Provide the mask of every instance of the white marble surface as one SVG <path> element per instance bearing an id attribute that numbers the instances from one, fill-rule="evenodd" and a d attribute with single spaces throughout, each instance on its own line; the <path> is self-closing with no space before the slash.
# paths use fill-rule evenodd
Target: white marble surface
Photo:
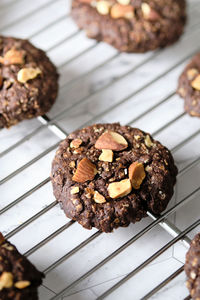
<path id="1" fill-rule="evenodd" d="M 183 101 L 174 93 L 177 85 L 177 78 L 191 55 L 199 50 L 200 22 L 200 0 L 188 0 L 189 21 L 184 34 L 180 41 L 169 48 L 145 54 L 121 54 L 106 44 L 87 39 L 83 32 L 79 31 L 69 16 L 70 0 L 0 0 L 0 30 L 2 34 L 29 38 L 37 46 L 45 50 L 58 67 L 60 74 L 60 91 L 58 99 L 49 114 L 49 118 L 55 118 L 65 131 L 69 132 L 81 126 L 95 122 L 110 122 L 119 121 L 123 124 L 131 124 L 149 132 L 171 149 L 180 170 L 174 196 L 168 208 L 180 202 L 198 188 L 200 183 L 200 163 L 191 168 L 187 167 L 199 157 L 200 120 L 183 114 Z M 9 238 L 23 254 L 70 221 L 66 219 L 63 213 L 57 205 L 53 207 L 32 222 L 27 221 L 55 201 L 49 181 L 29 196 L 28 192 L 42 181 L 49 177 L 51 161 L 55 151 L 49 153 L 0 186 L 0 211 L 22 196 L 18 204 L 1 214 L 0 227 L 4 234 L 10 234 L 14 229 L 21 228 Z M 68 291 L 60 300 L 93 300 L 115 284 L 171 240 L 171 236 L 158 225 L 144 235 L 91 275 Z M 102 234 L 88 244 L 48 273 L 40 290 L 40 300 L 48 300 L 85 273 L 133 237 L 152 222 L 149 217 L 139 223 L 125 228 L 121 228 L 110 234 Z M 183 265 L 186 249 L 179 241 L 110 295 L 107 299 L 140 299 L 171 274 Z M 87 231 L 77 224 L 73 224 L 28 257 L 41 271 L 46 269 L 96 232 L 97 230 Z M 58 142 L 59 138 L 45 127 L 12 151 L 0 158 L 0 181 L 22 167 L 32 159 Z M 200 202 L 199 200 L 200 192 L 196 191 L 178 211 L 167 218 L 181 230 L 183 230 L 199 219 Z M 0 131 L 0 154 L 42 125 L 38 120 L 31 120 L 20 124 L 10 129 Z M 172 300 L 183 299 L 188 293 L 185 287 L 185 274 L 181 274 L 150 299 L 159 300 Z M 187 235 L 192 238 L 199 231 L 200 226 Z M 195 134 L 187 143 L 180 143 Z"/>

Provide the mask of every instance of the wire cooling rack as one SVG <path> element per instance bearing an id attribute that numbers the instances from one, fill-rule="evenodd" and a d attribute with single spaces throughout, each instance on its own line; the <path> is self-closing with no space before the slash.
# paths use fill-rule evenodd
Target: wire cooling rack
<path id="1" fill-rule="evenodd" d="M 199 209 L 200 184 L 199 179 L 200 171 L 199 142 L 200 132 L 199 119 L 190 117 L 183 112 L 183 102 L 175 93 L 178 77 L 185 65 L 192 55 L 199 51 L 200 21 L 200 5 L 198 0 L 188 0 L 189 21 L 184 34 L 180 41 L 171 47 L 146 54 L 123 54 L 103 43 L 98 43 L 85 37 L 84 33 L 78 30 L 70 17 L 70 2 L 66 0 L 37 0 L 33 1 L 23 0 L 0 0 L 0 34 L 28 38 L 37 46 L 47 51 L 48 55 L 57 66 L 60 74 L 60 93 L 57 101 L 50 113 L 46 116 L 23 122 L 10 129 L 0 131 L 0 189 L 1 193 L 0 210 L 0 230 L 47 276 L 39 291 L 41 300 L 52 299 L 135 299 L 190 299 L 185 284 L 185 276 L 183 270 L 185 255 L 191 239 L 200 228 Z M 101 233 L 95 229 L 88 231 L 76 223 L 66 218 L 53 197 L 49 176 L 51 162 L 59 143 L 72 130 L 97 122 L 116 122 L 141 128 L 169 147 L 175 158 L 179 171 L 175 194 L 166 211 L 158 218 L 148 212 L 148 217 L 137 224 L 132 224 L 127 228 L 121 228 L 110 234 Z"/>

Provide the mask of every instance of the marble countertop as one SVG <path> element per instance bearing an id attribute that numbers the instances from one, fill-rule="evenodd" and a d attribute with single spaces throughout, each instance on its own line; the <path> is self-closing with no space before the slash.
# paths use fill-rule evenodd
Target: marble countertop
<path id="1" fill-rule="evenodd" d="M 187 199 L 177 211 L 169 216 L 168 220 L 183 230 L 199 219 L 200 203 L 199 179 L 200 175 L 199 151 L 200 121 L 185 114 L 183 110 L 183 102 L 175 93 L 178 77 L 190 57 L 199 50 L 200 22 L 200 0 L 188 0 L 189 18 L 185 33 L 178 43 L 168 48 L 144 54 L 121 54 L 106 44 L 87 39 L 83 32 L 79 31 L 69 16 L 70 8 L 70 0 L 0 0 L 0 34 L 28 38 L 37 46 L 47 51 L 48 55 L 57 66 L 60 74 L 60 92 L 57 102 L 47 116 L 55 120 L 67 133 L 81 126 L 97 122 L 113 122 L 118 121 L 124 124 L 128 123 L 152 134 L 172 151 L 180 173 L 179 173 L 174 196 L 168 208 Z M 0 210 L 4 210 L 0 219 L 0 229 L 5 234 L 10 234 L 10 241 L 14 243 L 23 254 L 70 221 L 64 215 L 58 206 L 54 204 L 51 185 L 48 179 L 50 173 L 51 161 L 55 153 L 55 146 L 61 139 L 46 127 L 36 130 L 41 124 L 38 119 L 23 122 L 8 130 L 0 130 L 0 196 Z M 149 217 L 126 228 L 121 228 L 110 234 L 95 235 L 96 229 L 89 231 L 75 223 L 61 231 L 57 236 L 29 255 L 30 260 L 41 270 L 49 270 L 40 291 L 40 300 L 49 300 L 153 222 Z M 72 300 L 94 300 L 173 239 L 164 229 L 157 225 L 95 272 L 69 290 L 59 299 Z M 136 300 L 140 299 L 184 264 L 186 249 L 181 242 L 177 242 L 110 295 L 106 299 L 127 299 Z M 157 300 L 183 300 L 188 294 L 185 284 L 185 274 L 183 272 L 151 298 Z M 81 243 L 91 237 L 91 241 L 54 268 L 48 268 Z M 25 168 L 23 166 L 44 151 L 48 153 Z M 199 226 L 187 234 L 191 239 L 200 228 Z M 13 150 L 10 148 L 26 136 L 28 137 Z M 11 203 L 17 199 L 18 203 L 14 207 Z M 45 179 L 45 184 L 34 188 Z M 35 217 L 42 210 L 41 216 Z M 22 167 L 21 172 L 15 171 Z M 48 152 L 50 146 L 53 150 Z M 10 152 L 4 152 L 9 148 Z M 4 209 L 9 205 L 10 209 Z M 33 189 L 33 193 L 28 192 Z"/>

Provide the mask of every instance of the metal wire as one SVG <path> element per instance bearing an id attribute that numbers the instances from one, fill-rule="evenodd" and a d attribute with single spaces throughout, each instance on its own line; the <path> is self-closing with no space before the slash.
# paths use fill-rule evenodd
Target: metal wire
<path id="1" fill-rule="evenodd" d="M 166 219 L 179 210 L 182 206 L 186 205 L 190 200 L 200 192 L 200 187 L 198 187 L 160 216 L 155 216 L 149 211 L 148 216 L 152 219 L 151 223 L 100 262 L 84 274 L 71 283 L 56 295 L 50 299 L 59 299 L 68 291 L 92 274 L 156 226 L 159 225 L 174 238 L 155 253 L 99 297 L 98 299 L 103 299 L 144 268 L 151 262 L 180 240 L 188 248 L 191 240 L 186 235 L 200 224 L 200 220 L 198 220 L 182 231 Z M 88 97 L 101 92 L 123 78 L 131 74 L 144 65 L 159 55 L 160 51 L 156 51 L 140 63 L 132 68 L 120 77 L 112 81 L 79 100 L 66 109 L 65 108 L 52 119 L 45 116 L 37 118 L 41 125 L 25 136 L 23 138 L 0 153 L 0 158 L 5 156 L 46 128 L 47 128 L 61 140 L 65 138 L 68 134 L 65 130 L 60 127 L 57 122 L 81 103 L 87 101 Z M 176 64 L 125 98 L 121 99 L 118 103 L 111 106 L 95 116 L 88 122 L 82 125 L 81 127 L 93 122 L 111 111 L 119 105 L 121 105 L 163 77 L 182 63 L 195 53 L 190 53 Z M 64 255 L 44 270 L 45 274 L 47 274 L 81 249 L 100 236 L 101 232 L 97 231 L 92 235 L 70 251 Z M 8 175 L 0 181 L 0 185 L 6 184 L 6 182 L 13 178 L 57 148 L 59 141 Z M 45 238 L 26 252 L 25 255 L 29 256 L 73 225 L 75 221 L 70 221 L 59 228 Z M 6 238 L 10 238 L 53 208 L 58 204 L 54 201 L 20 225 L 6 235 Z M 0 210 L 0 216 L 15 206 L 38 190 L 50 181 L 50 177 L 48 177 L 15 200 Z M 119 52 L 115 54 L 92 69 L 70 81 L 62 86 L 60 90 L 68 89 L 71 85 L 101 68 L 119 56 Z M 142 298 L 144 300 L 149 299 L 156 293 L 175 278 L 183 271 L 183 267 L 181 267 L 163 281 Z M 132 124 L 153 111 L 161 105 L 168 101 L 175 95 L 174 91 L 163 99 L 127 123 Z M 80 53 L 60 65 L 60 69 L 97 47 L 98 43 L 94 43 Z M 200 129 L 193 133 L 193 134 L 177 145 L 172 150 L 173 154 L 200 134 Z M 154 136 L 158 134 L 170 126 L 178 120 L 185 116 L 184 112 L 172 119 L 153 133 Z M 200 163 L 200 156 L 199 156 L 180 170 L 178 176 L 182 176 L 186 172 Z M 53 21 L 31 35 L 30 38 L 32 38 L 63 20 L 66 17 L 60 16 L 57 20 Z M 70 35 L 48 49 L 49 52 L 68 41 L 79 34 L 79 30 L 76 30 Z M 55 1 L 50 1 L 23 16 L 25 19 L 51 4 Z M 21 21 L 21 19 L 14 21 L 2 28 L 4 30 Z M 12 6 L 17 1 L 13 1 L 8 5 Z M 197 24 L 192 24 L 191 29 Z"/>

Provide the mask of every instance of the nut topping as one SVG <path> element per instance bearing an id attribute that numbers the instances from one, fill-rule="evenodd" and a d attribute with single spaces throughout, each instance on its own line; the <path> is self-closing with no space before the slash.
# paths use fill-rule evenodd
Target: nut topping
<path id="1" fill-rule="evenodd" d="M 195 76 L 199 74 L 198 70 L 194 68 L 190 69 L 187 71 L 187 76 L 188 80 L 191 80 L 195 78 Z"/>
<path id="2" fill-rule="evenodd" d="M 137 162 L 133 162 L 129 167 L 129 178 L 134 189 L 139 189 L 143 181 L 146 176 L 143 164 L 136 161 Z"/>
<path id="3" fill-rule="evenodd" d="M 154 146 L 153 145 L 152 141 L 149 135 L 146 135 L 145 139 L 144 142 L 145 140 L 145 145 L 150 148 L 150 147 Z"/>
<path id="4" fill-rule="evenodd" d="M 132 188 L 131 183 L 129 179 L 125 179 L 119 182 L 114 182 L 109 184 L 108 187 L 108 193 L 110 197 L 114 199 L 123 197 L 127 195 L 131 192 Z"/>
<path id="5" fill-rule="evenodd" d="M 120 18 L 124 18 L 122 17 L 129 19 L 133 18 L 134 16 L 134 11 L 132 6 L 131 5 L 127 5 L 115 4 L 111 9 L 111 17 L 115 19 Z"/>
<path id="6" fill-rule="evenodd" d="M 78 147 L 82 144 L 82 140 L 80 139 L 74 139 L 70 144 L 70 148 L 80 148 Z"/>
<path id="7" fill-rule="evenodd" d="M 102 150 L 103 149 L 107 149 L 115 151 L 120 151 L 125 149 L 128 147 L 128 143 L 127 142 L 123 136 L 115 132 L 111 131 L 106 131 L 98 138 L 95 144 L 95 148 Z"/>
<path id="8" fill-rule="evenodd" d="M 109 14 L 110 9 L 110 5 L 108 1 L 105 1 L 101 0 L 103 1 L 98 1 L 96 7 L 97 11 L 102 15 L 106 15 Z"/>
<path id="9" fill-rule="evenodd" d="M 17 75 L 17 80 L 22 83 L 26 83 L 28 81 L 35 78 L 40 74 L 42 73 L 40 69 L 38 68 L 24 68 L 20 70 Z"/>
<path id="10" fill-rule="evenodd" d="M 118 3 L 122 5 L 129 5 L 131 1 L 132 0 L 117 0 Z"/>
<path id="11" fill-rule="evenodd" d="M 102 195 L 97 191 L 96 192 L 95 190 L 94 195 L 93 197 L 95 202 L 98 203 L 105 203 L 106 201 L 105 197 Z"/>
<path id="12" fill-rule="evenodd" d="M 72 195 L 79 193 L 79 187 L 72 187 L 70 194 L 71 192 L 71 196 Z"/>
<path id="13" fill-rule="evenodd" d="M 155 21 L 159 19 L 160 17 L 158 13 L 149 6 L 150 5 L 146 3 L 142 3 L 141 7 L 143 14 L 144 18 L 150 21 Z"/>
<path id="14" fill-rule="evenodd" d="M 198 75 L 192 82 L 191 84 L 193 88 L 199 91 L 200 91 L 200 75 Z"/>
<path id="15" fill-rule="evenodd" d="M 89 180 L 93 180 L 96 174 L 97 174 L 97 170 L 95 165 L 87 158 L 83 158 L 79 163 L 77 167 L 76 171 L 73 177 L 72 176 L 72 180 L 78 182 L 82 183 L 87 181 Z"/>
<path id="16" fill-rule="evenodd" d="M 0 63 L 4 64 L 5 65 L 20 64 L 24 64 L 24 60 L 25 52 L 22 50 L 10 49 L 9 51 L 5 53 L 4 57 L 0 57 Z"/>
<path id="17" fill-rule="evenodd" d="M 1 276 L 0 277 L 0 291 L 4 288 L 11 288 L 13 284 L 13 277 L 12 273 L 8 272 L 3 272 Z"/>
<path id="18" fill-rule="evenodd" d="M 99 160 L 101 161 L 108 162 L 112 162 L 113 160 L 113 151 L 111 150 L 106 149 L 102 149 L 102 152 L 100 156 L 99 155 Z"/>
<path id="19" fill-rule="evenodd" d="M 19 289 L 23 289 L 31 285 L 31 282 L 29 281 L 24 281 L 26 280 L 22 281 L 19 281 L 14 284 L 15 287 Z"/>

